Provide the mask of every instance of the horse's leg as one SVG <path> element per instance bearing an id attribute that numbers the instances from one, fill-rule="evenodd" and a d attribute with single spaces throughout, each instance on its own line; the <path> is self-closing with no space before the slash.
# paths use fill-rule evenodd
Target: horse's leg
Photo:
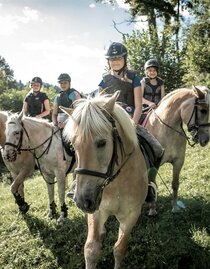
<path id="1" fill-rule="evenodd" d="M 16 175 L 13 173 L 11 173 L 14 179 L 14 180 L 11 186 L 11 192 L 12 192 L 19 207 L 19 210 L 23 213 L 27 213 L 28 209 L 29 211 L 29 206 L 27 202 L 25 202 L 24 197 L 24 185 L 23 183 L 25 179 L 29 174 L 29 172 L 27 171 L 23 172 L 21 172 L 17 175 Z"/>
<path id="2" fill-rule="evenodd" d="M 44 180 L 46 181 L 48 191 L 48 195 L 50 207 L 48 215 L 48 218 L 53 219 L 55 217 L 56 213 L 56 205 L 54 199 L 54 183 L 50 184 L 51 181 L 52 183 L 52 177 L 55 178 L 51 175 L 49 175 L 45 173 L 43 173 Z"/>
<path id="3" fill-rule="evenodd" d="M 178 207 L 177 202 L 178 195 L 179 183 L 179 178 L 182 167 L 184 163 L 184 159 L 180 158 L 181 159 L 177 159 L 173 164 L 173 172 L 172 187 L 173 193 L 172 208 L 172 212 L 175 213 L 180 211 L 180 207 Z"/>
<path id="4" fill-rule="evenodd" d="M 64 221 L 68 214 L 67 209 L 68 211 L 68 209 L 65 203 L 65 197 L 66 181 L 66 176 L 64 175 L 59 175 L 61 176 L 57 177 L 58 185 L 58 190 L 59 198 L 61 209 L 60 217 L 59 217 L 57 221 L 59 222 L 57 223 L 62 223 Z"/>
<path id="5" fill-rule="evenodd" d="M 139 217 L 140 213 L 140 211 L 133 211 L 130 215 L 126 215 L 126 213 L 124 217 L 117 218 L 120 224 L 119 229 L 118 235 L 118 239 L 114 246 L 113 250 L 115 261 L 115 265 L 114 269 L 120 269 L 120 266 L 123 259 L 125 255 L 127 249 L 128 239 L 131 232 Z"/>
<path id="6" fill-rule="evenodd" d="M 97 265 L 98 261 L 100 257 L 102 245 L 102 235 L 105 233 L 104 224 L 109 216 L 102 213 L 98 211 L 93 214 L 88 214 L 87 220 L 88 222 L 88 234 L 86 242 L 84 248 L 84 253 L 85 259 L 86 269 L 95 269 Z"/>

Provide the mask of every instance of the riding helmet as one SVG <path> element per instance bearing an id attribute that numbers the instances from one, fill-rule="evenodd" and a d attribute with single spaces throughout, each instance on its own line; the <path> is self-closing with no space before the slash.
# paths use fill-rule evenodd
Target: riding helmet
<path id="1" fill-rule="evenodd" d="M 158 70 L 159 69 L 159 65 L 157 61 L 158 60 L 152 59 L 150 59 L 145 63 L 144 68 L 145 70 L 150 67 L 154 67 Z"/>
<path id="2" fill-rule="evenodd" d="M 42 86 L 43 83 L 41 78 L 39 77 L 35 77 L 31 80 L 31 84 L 36 83 L 40 83 Z"/>
<path id="3" fill-rule="evenodd" d="M 69 74 L 65 73 L 61 73 L 58 78 L 58 82 L 64 81 L 68 81 L 71 82 L 71 76 L 70 78 Z"/>
<path id="4" fill-rule="evenodd" d="M 125 58 L 127 55 L 127 51 L 126 47 L 122 44 L 118 42 L 113 42 L 109 47 L 105 56 L 107 60 L 108 59 L 122 57 L 124 56 Z"/>

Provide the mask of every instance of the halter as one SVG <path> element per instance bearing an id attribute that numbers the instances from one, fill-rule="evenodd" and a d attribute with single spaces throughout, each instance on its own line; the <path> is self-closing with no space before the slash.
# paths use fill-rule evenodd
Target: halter
<path id="1" fill-rule="evenodd" d="M 76 168 L 74 171 L 75 174 L 86 175 L 94 176 L 95 177 L 99 177 L 104 179 L 101 189 L 102 190 L 111 182 L 118 176 L 122 168 L 133 153 L 134 152 L 134 148 L 129 154 L 125 154 L 125 151 L 123 146 L 122 141 L 120 137 L 114 121 L 113 117 L 109 117 L 108 120 L 111 122 L 112 126 L 113 147 L 113 150 L 111 159 L 108 166 L 107 171 L 106 173 L 97 172 L 97 171 L 90 170 L 83 168 Z M 118 162 L 117 146 L 117 142 L 119 142 L 120 147 L 122 156 L 125 155 L 127 156 L 115 174 L 114 171 L 115 164 L 119 165 Z"/>

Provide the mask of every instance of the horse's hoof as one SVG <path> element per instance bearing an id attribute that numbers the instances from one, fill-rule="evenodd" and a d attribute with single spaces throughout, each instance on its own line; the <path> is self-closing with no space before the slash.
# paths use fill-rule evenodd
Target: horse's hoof
<path id="1" fill-rule="evenodd" d="M 183 210 L 178 206 L 174 206 L 172 209 L 172 213 L 177 214 L 175 213 L 179 213 Z"/>
<path id="2" fill-rule="evenodd" d="M 27 213 L 30 207 L 26 202 L 21 206 L 19 206 L 20 211 L 25 214 Z"/>
<path id="3" fill-rule="evenodd" d="M 150 217 L 155 217 L 157 215 L 157 211 L 154 209 L 150 209 L 148 215 Z"/>

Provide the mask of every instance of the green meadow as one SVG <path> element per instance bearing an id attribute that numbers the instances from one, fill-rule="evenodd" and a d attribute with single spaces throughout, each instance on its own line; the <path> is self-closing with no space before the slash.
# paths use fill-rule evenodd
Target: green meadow
<path id="1" fill-rule="evenodd" d="M 148 204 L 144 205 L 142 214 L 133 230 L 129 241 L 128 250 L 122 265 L 122 269 L 210 269 L 210 184 L 209 180 L 210 172 L 210 145 L 204 148 L 197 145 L 193 148 L 187 148 L 185 163 L 181 173 L 179 194 L 179 198 L 186 207 L 176 214 L 171 213 L 171 186 L 172 168 L 170 164 L 166 164 L 161 167 L 157 180 L 158 184 L 158 215 L 152 218 L 147 216 Z M 28 269 L 32 268 L 45 269 L 85 269 L 83 249 L 87 234 L 86 215 L 76 207 L 72 201 L 67 198 L 68 210 L 68 218 L 62 226 L 57 225 L 56 220 L 48 220 L 46 216 L 48 212 L 48 198 L 46 184 L 37 170 L 30 179 L 25 182 L 25 199 L 30 205 L 30 209 L 26 215 L 19 213 L 18 208 L 10 191 L 10 187 L 8 183 L 6 170 L 1 166 L 0 199 L 0 269 Z M 114 262 L 112 252 L 112 248 L 117 238 L 118 224 L 115 218 L 111 216 L 106 223 L 107 232 L 103 242 L 103 250 L 98 269 L 113 269 Z M 56 201 L 58 206 L 58 199 L 56 195 Z"/>

